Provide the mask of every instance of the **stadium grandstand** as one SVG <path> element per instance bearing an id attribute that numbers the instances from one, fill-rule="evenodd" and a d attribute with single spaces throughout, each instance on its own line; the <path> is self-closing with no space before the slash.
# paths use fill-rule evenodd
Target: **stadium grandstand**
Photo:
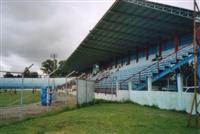
<path id="1" fill-rule="evenodd" d="M 66 74 L 75 71 L 79 72 L 77 77 L 96 81 L 95 92 L 98 94 L 113 94 L 119 97 L 120 92 L 126 92 L 131 100 L 140 104 L 155 105 L 162 108 L 184 110 L 189 112 L 191 103 L 192 94 L 187 92 L 193 92 L 192 86 L 188 88 L 183 83 L 184 72 L 180 72 L 180 68 L 187 64 L 191 63 L 194 57 L 192 42 L 193 42 L 193 11 L 185 9 L 143 0 L 117 0 L 110 8 L 96 25 L 66 61 L 65 66 Z M 169 77 L 171 73 L 175 74 L 175 84 L 170 84 L 165 81 L 166 86 L 158 85 L 163 79 Z M 199 31 L 197 31 L 197 41 L 200 42 L 199 38 L 200 36 Z M 148 92 L 156 90 L 160 92 Z"/>

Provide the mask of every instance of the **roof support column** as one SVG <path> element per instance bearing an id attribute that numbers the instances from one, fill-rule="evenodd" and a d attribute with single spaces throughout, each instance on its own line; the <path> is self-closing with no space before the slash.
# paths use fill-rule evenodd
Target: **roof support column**
<path id="1" fill-rule="evenodd" d="M 152 77 L 149 76 L 147 80 L 148 90 L 148 91 L 152 91 L 152 85 L 153 81 L 152 83 Z"/>
<path id="2" fill-rule="evenodd" d="M 116 55 L 115 62 L 115 68 L 117 68 L 118 62 L 118 57 Z"/>
<path id="3" fill-rule="evenodd" d="M 178 58 L 177 55 L 178 57 L 177 53 L 179 49 L 180 42 L 178 33 L 176 32 L 174 35 L 174 43 L 176 56 L 176 61 L 178 61 Z"/>
<path id="4" fill-rule="evenodd" d="M 131 100 L 131 94 L 132 88 L 133 84 L 132 86 L 132 82 L 131 79 L 128 83 L 128 87 L 129 95 L 129 100 Z"/>
<path id="5" fill-rule="evenodd" d="M 162 54 L 162 41 L 163 40 L 159 39 L 159 47 L 158 45 L 159 49 L 158 47 L 159 51 L 159 55 L 161 58 Z"/>
<path id="6" fill-rule="evenodd" d="M 136 63 L 140 62 L 139 61 L 139 48 L 137 48 L 136 51 Z"/>
<path id="7" fill-rule="evenodd" d="M 177 76 L 177 81 L 178 95 L 178 110 L 182 110 L 182 99 L 183 85 L 183 77 L 181 73 L 178 73 Z"/>
<path id="8" fill-rule="evenodd" d="M 147 44 L 145 48 L 146 54 L 146 60 L 150 59 L 149 58 L 149 44 Z"/>
<path id="9" fill-rule="evenodd" d="M 131 61 L 131 51 L 129 49 L 128 54 L 128 60 L 127 65 L 129 65 Z"/>

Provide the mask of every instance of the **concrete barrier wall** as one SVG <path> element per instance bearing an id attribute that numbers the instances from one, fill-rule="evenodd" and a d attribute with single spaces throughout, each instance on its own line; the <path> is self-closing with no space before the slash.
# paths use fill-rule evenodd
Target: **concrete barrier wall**
<path id="1" fill-rule="evenodd" d="M 129 100 L 133 102 L 141 105 L 156 106 L 161 109 L 175 110 L 180 111 L 185 111 L 188 113 L 190 112 L 192 103 L 193 93 L 183 93 L 185 92 L 180 93 L 176 92 L 152 91 L 132 91 L 122 90 L 118 90 L 116 95 L 114 94 L 95 93 L 95 99 L 100 99 L 112 101 L 124 101 Z M 200 96 L 198 96 L 198 101 L 200 101 Z M 200 107 L 198 107 L 198 111 L 200 112 Z"/>
<path id="2" fill-rule="evenodd" d="M 172 92 L 154 91 L 131 91 L 130 94 L 130 100 L 133 102 L 137 103 L 141 105 L 156 106 L 162 109 L 174 110 L 181 111 L 185 111 L 189 113 L 191 108 L 192 101 L 193 95 L 193 93 L 184 93 Z M 198 107 L 198 111 L 200 112 L 200 107 Z M 198 96 L 198 100 L 200 100 L 200 96 Z"/>
<path id="3" fill-rule="evenodd" d="M 129 91 L 127 90 L 117 90 L 117 93 L 115 94 L 111 94 L 99 93 L 95 93 L 95 99 L 100 99 L 112 101 L 124 101 L 129 100 Z"/>

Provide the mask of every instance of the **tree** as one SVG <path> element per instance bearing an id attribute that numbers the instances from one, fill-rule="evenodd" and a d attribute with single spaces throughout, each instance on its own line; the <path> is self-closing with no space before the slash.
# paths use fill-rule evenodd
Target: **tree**
<path id="1" fill-rule="evenodd" d="M 30 73 L 31 73 L 28 69 L 24 69 L 27 71 L 24 72 L 24 76 L 25 78 L 29 78 L 30 77 Z"/>
<path id="2" fill-rule="evenodd" d="M 37 72 L 31 72 L 28 70 L 24 73 L 24 77 L 27 78 L 38 78 L 39 76 Z M 22 75 L 19 74 L 15 75 L 11 74 L 13 73 L 7 72 L 4 76 L 4 78 L 22 78 Z"/>
<path id="3" fill-rule="evenodd" d="M 27 71 L 24 73 L 24 77 L 27 78 L 38 78 L 39 76 L 37 72 L 33 72 Z"/>
<path id="4" fill-rule="evenodd" d="M 55 70 L 57 69 L 57 60 L 56 59 L 52 60 L 50 59 L 45 60 L 47 61 L 42 62 L 42 63 L 41 67 L 42 65 L 41 69 L 45 74 L 49 74 Z"/>
<path id="5" fill-rule="evenodd" d="M 22 78 L 23 77 L 19 74 L 14 77 L 18 78 Z"/>
<path id="6" fill-rule="evenodd" d="M 38 78 L 39 76 L 37 72 L 31 72 L 30 75 L 31 78 Z"/>
<path id="7" fill-rule="evenodd" d="M 8 72 L 4 75 L 4 78 L 11 78 L 15 77 L 12 73 Z"/>
<path id="8" fill-rule="evenodd" d="M 56 75 L 60 77 L 64 77 L 65 75 L 65 73 L 63 71 L 64 67 L 63 69 L 65 62 L 66 61 L 63 60 L 59 61 L 58 71 L 57 69 L 56 74 Z"/>
<path id="9" fill-rule="evenodd" d="M 62 60 L 58 62 L 56 59 L 50 60 L 52 59 L 47 59 L 46 61 L 42 62 L 42 66 L 41 69 L 45 74 L 49 74 L 55 70 L 58 70 L 51 76 L 56 77 L 64 77 L 65 75 L 65 73 L 63 71 L 63 67 L 65 63 L 65 62 L 66 61 Z"/>

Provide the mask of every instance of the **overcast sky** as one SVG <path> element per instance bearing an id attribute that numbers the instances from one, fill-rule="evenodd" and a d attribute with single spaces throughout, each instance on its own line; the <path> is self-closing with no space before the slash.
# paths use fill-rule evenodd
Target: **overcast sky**
<path id="1" fill-rule="evenodd" d="M 32 62 L 34 65 L 31 71 L 40 71 L 41 62 L 48 58 L 51 53 L 56 53 L 59 59 L 63 60 L 67 59 L 94 26 L 100 19 L 112 4 L 113 4 L 114 0 L 47 0 L 1 0 L 0 13 L 1 26 L 0 28 L 1 34 L 0 43 L 1 41 L 0 62 L 0 70 L 22 71 L 24 67 L 29 66 Z M 177 6 L 192 9 L 192 0 L 152 0 L 154 1 Z"/>

